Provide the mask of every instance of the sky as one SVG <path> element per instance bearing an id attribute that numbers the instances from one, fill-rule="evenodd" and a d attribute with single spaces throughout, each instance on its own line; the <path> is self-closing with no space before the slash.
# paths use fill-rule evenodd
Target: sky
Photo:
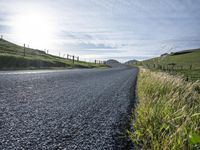
<path id="1" fill-rule="evenodd" d="M 47 50 L 52 54 L 59 55 L 70 54 L 79 56 L 83 60 L 92 60 L 97 59 L 101 60 L 112 59 L 116 59 L 122 62 L 133 59 L 142 60 L 158 56 L 162 53 L 196 48 L 200 48 L 200 0 L 55 0 L 0 0 L 0 33 L 5 39 L 21 45 L 25 44 L 32 48 Z"/>

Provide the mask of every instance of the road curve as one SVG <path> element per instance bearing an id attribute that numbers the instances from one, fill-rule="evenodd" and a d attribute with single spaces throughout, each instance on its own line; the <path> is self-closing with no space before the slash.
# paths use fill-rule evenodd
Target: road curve
<path id="1" fill-rule="evenodd" d="M 83 69 L 59 71 L 28 71 L 0 72 L 0 150 L 19 149 L 64 149 L 68 150 L 77 149 L 101 149 L 122 149 L 127 148 L 127 143 L 119 139 L 123 137 L 121 133 L 127 125 L 131 105 L 134 103 L 134 85 L 136 80 L 137 72 L 137 68 L 120 67 L 122 68 L 104 69 Z"/>

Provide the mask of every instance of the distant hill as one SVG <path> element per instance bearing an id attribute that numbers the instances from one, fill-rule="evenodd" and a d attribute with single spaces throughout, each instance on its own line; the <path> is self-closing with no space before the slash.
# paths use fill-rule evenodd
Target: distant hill
<path id="1" fill-rule="evenodd" d="M 122 66 L 122 64 L 116 60 L 112 59 L 108 60 L 107 59 L 106 63 L 108 66 L 113 67 L 118 67 Z"/>
<path id="2" fill-rule="evenodd" d="M 73 61 L 69 59 L 58 57 L 53 55 L 47 54 L 43 51 L 37 49 L 25 48 L 25 53 L 24 51 L 24 47 L 20 46 L 10 42 L 3 39 L 0 39 L 0 69 L 20 69 L 49 68 L 53 67 L 76 68 L 90 68 L 102 66 L 106 66 L 102 64 L 87 63 L 82 61 L 75 61 L 73 64 Z"/>
<path id="3" fill-rule="evenodd" d="M 130 65 L 136 64 L 138 61 L 136 60 L 130 60 L 126 62 L 125 63 L 125 64 Z"/>
<path id="4" fill-rule="evenodd" d="M 118 64 L 120 63 L 116 60 L 112 59 L 109 60 L 108 59 L 106 63 L 118 63 Z"/>

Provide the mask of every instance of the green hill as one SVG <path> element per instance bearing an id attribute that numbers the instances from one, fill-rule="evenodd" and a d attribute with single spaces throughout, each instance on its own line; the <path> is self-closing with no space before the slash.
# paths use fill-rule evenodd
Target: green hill
<path id="1" fill-rule="evenodd" d="M 200 49 L 195 49 L 191 50 L 187 50 L 173 53 L 169 54 L 164 54 L 159 57 L 143 61 L 142 60 L 139 64 L 151 69 L 157 69 L 167 71 L 173 74 L 178 73 L 178 74 L 182 74 L 186 77 L 192 79 L 190 80 L 195 80 L 200 79 Z"/>
<path id="2" fill-rule="evenodd" d="M 134 59 L 135 60 L 130 60 L 126 62 L 125 63 L 125 64 L 130 65 L 138 64 L 137 63 L 138 61 Z"/>
<path id="3" fill-rule="evenodd" d="M 87 68 L 102 67 L 106 67 L 104 66 L 106 65 L 102 64 L 89 63 L 81 61 L 76 61 L 73 63 L 72 59 L 67 59 L 48 54 L 47 54 L 43 51 L 35 49 L 27 48 L 25 48 L 25 54 L 24 51 L 24 47 L 17 45 L 2 39 L 0 39 L 0 68 L 1 70 L 6 69 L 29 69 L 48 68 L 62 67 L 65 68 Z"/>

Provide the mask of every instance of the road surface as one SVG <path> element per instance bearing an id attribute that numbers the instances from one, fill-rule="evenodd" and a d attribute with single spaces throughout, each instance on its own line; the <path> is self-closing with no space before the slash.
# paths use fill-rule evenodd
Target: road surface
<path id="1" fill-rule="evenodd" d="M 9 149 L 64 149 L 68 150 L 77 149 L 101 149 L 126 149 L 129 143 L 124 140 L 124 129 L 129 125 L 128 116 L 130 113 L 130 109 L 134 101 L 134 85 L 136 80 L 137 70 L 136 68 L 121 67 L 117 68 L 107 69 L 85 69 L 50 71 L 20 71 L 0 72 L 0 149 Z"/>

